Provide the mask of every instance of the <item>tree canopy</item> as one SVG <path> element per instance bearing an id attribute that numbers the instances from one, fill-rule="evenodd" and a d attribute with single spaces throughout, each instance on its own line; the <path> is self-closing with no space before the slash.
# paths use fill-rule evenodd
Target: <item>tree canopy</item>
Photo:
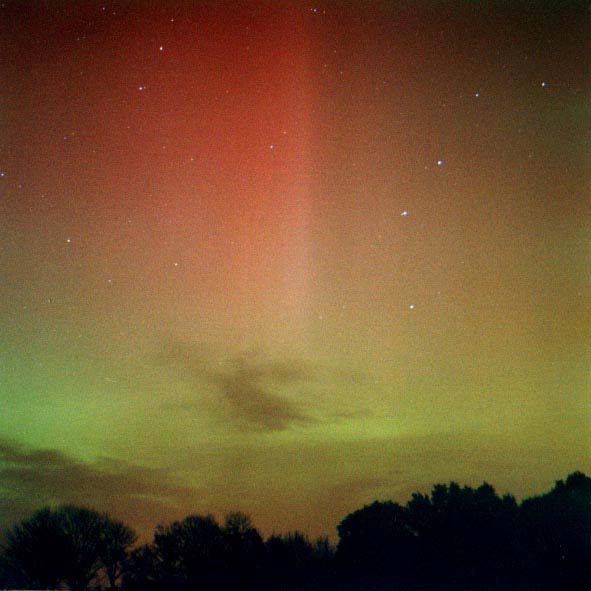
<path id="1" fill-rule="evenodd" d="M 65 506 L 41 509 L 6 531 L 0 554 L 0 588 L 66 589 L 81 591 L 91 588 L 119 588 L 123 591 L 192 591 L 197 589 L 248 590 L 334 589 L 339 585 L 349 585 L 348 589 L 391 589 L 399 585 L 422 585 L 425 590 L 449 586 L 455 589 L 492 588 L 591 589 L 591 478 L 575 471 L 546 493 L 518 502 L 510 495 L 500 496 L 488 482 L 474 488 L 453 483 L 434 485 L 429 494 L 415 492 L 405 505 L 390 501 L 375 501 L 347 514 L 337 526 L 339 540 L 335 550 L 325 537 L 311 542 L 304 533 L 271 534 L 265 541 L 246 513 L 230 512 L 220 525 L 213 515 L 192 514 L 181 520 L 156 527 L 152 542 L 134 548 L 135 535 L 128 526 L 106 515 L 83 507 Z"/>
<path id="2" fill-rule="evenodd" d="M 116 586 L 129 549 L 135 540 L 135 535 L 130 528 L 106 515 L 86 508 L 66 505 L 55 509 L 44 508 L 36 512 L 28 519 L 8 530 L 5 535 L 6 541 L 2 549 L 3 567 L 7 576 L 18 585 L 30 588 L 55 588 L 65 585 L 73 591 L 80 591 L 88 588 L 92 583 L 100 584 L 103 579 L 110 586 Z"/>

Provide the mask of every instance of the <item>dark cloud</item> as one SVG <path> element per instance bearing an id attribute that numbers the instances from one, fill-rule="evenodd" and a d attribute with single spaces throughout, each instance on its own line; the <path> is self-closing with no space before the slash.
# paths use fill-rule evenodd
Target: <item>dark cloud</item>
<path id="1" fill-rule="evenodd" d="M 236 361 L 230 371 L 219 372 L 213 378 L 229 416 L 233 418 L 239 427 L 268 431 L 284 430 L 293 424 L 306 424 L 312 422 L 312 418 L 295 405 L 292 401 L 274 391 L 274 388 L 290 385 L 303 379 L 307 374 L 305 368 L 300 364 L 290 365 L 286 363 L 262 363 L 255 360 L 241 359 Z"/>
<path id="2" fill-rule="evenodd" d="M 270 432 L 284 430 L 294 425 L 306 425 L 316 421 L 302 403 L 298 404 L 279 391 L 295 385 L 307 383 L 315 377 L 317 369 L 299 360 L 269 360 L 254 351 L 232 358 L 223 356 L 196 346 L 168 339 L 158 357 L 160 362 L 181 370 L 180 377 L 193 382 L 197 392 L 206 383 L 211 385 L 217 396 L 208 402 L 207 397 L 202 397 L 197 403 L 206 404 L 223 422 L 241 430 L 264 431 Z M 189 410 L 194 404 L 183 401 L 178 404 L 179 408 Z"/>
<path id="3" fill-rule="evenodd" d="M 0 440 L 0 526 L 6 526 L 26 517 L 39 507 L 64 503 L 88 506 L 107 512 L 133 524 L 143 534 L 148 536 L 157 520 L 175 518 L 183 514 L 187 507 L 199 503 L 200 491 L 190 488 L 176 485 L 167 470 L 148 468 L 108 458 L 102 458 L 92 462 L 82 462 L 58 450 L 27 448 L 11 441 Z"/>

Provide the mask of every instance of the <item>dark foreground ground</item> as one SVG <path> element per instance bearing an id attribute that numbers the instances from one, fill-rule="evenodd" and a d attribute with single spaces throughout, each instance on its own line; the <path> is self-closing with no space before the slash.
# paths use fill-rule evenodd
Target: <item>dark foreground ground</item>
<path id="1" fill-rule="evenodd" d="M 448 586 L 426 587 L 392 586 L 386 587 L 364 586 L 345 586 L 336 587 L 308 587 L 295 589 L 281 588 L 275 591 L 540 591 L 537 587 L 510 586 L 490 587 L 453 587 Z"/>
<path id="2" fill-rule="evenodd" d="M 537 586 L 529 586 L 505 584 L 478 586 L 452 585 L 439 585 L 421 586 L 405 584 L 387 585 L 363 584 L 335 584 L 330 586 L 318 585 L 311 585 L 298 587 L 288 586 L 277 586 L 266 588 L 261 586 L 260 591 L 539 591 L 542 589 Z M 561 591 L 558 588 L 554 591 Z"/>

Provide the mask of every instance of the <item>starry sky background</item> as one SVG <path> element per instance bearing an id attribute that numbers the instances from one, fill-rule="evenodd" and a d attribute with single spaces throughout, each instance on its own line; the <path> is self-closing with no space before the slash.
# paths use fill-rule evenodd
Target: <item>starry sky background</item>
<path id="1" fill-rule="evenodd" d="M 247 511 L 264 534 L 295 529 L 331 535 L 344 514 L 377 498 L 406 501 L 410 493 L 452 479 L 475 486 L 484 480 L 521 497 L 540 492 L 575 468 L 591 473 L 590 337 L 591 286 L 589 49 L 590 17 L 588 2 L 491 1 L 339 2 L 36 2 L 4 0 L 0 5 L 0 524 L 8 524 L 47 503 L 74 502 L 109 511 L 148 535 L 154 525 L 195 512 Z"/>

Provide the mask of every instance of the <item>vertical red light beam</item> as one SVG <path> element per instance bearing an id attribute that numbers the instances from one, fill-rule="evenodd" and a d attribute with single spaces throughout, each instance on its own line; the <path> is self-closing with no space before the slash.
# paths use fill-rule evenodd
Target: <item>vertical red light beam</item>
<path id="1" fill-rule="evenodd" d="M 289 330 L 305 345 L 309 337 L 309 323 L 312 313 L 312 293 L 313 271 L 312 263 L 313 243 L 311 229 L 315 189 L 314 185 L 313 140 L 313 115 L 314 107 L 310 52 L 311 46 L 306 20 L 307 15 L 301 5 L 287 10 L 288 16 L 284 23 L 284 37 L 288 40 L 282 66 L 283 93 L 285 100 L 282 110 L 282 124 L 281 137 L 285 138 L 288 147 L 285 165 L 279 167 L 276 177 L 276 193 L 282 201 L 286 223 L 286 237 L 281 261 L 282 293 Z"/>

